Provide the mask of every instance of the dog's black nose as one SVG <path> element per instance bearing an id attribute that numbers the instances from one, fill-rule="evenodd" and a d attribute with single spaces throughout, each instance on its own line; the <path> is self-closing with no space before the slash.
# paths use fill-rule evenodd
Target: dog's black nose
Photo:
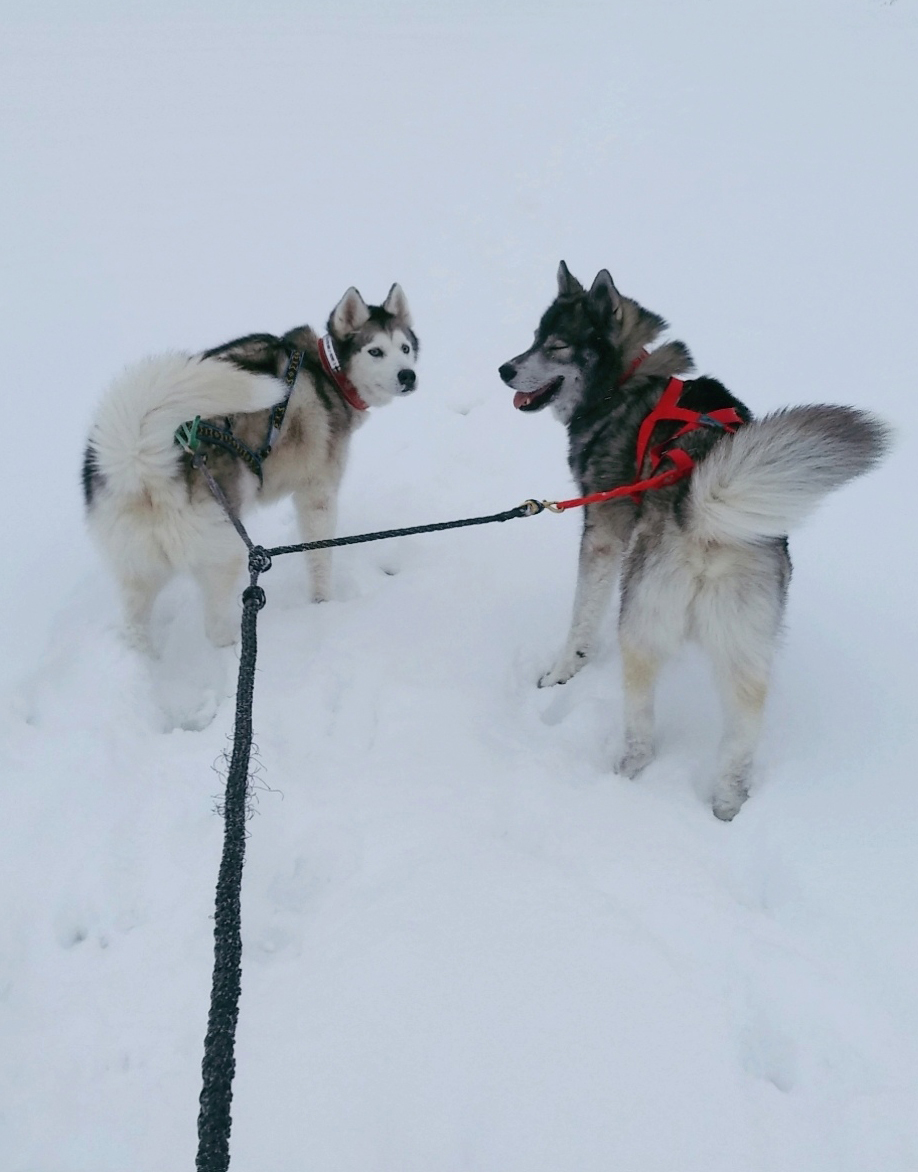
<path id="1" fill-rule="evenodd" d="M 398 376 L 398 380 L 404 390 L 408 391 L 414 388 L 416 381 L 416 375 L 414 371 L 406 368 L 399 371 Z"/>
<path id="2" fill-rule="evenodd" d="M 516 377 L 517 371 L 514 365 L 508 362 L 500 366 L 498 372 L 500 377 L 505 383 L 510 384 L 512 380 Z"/>

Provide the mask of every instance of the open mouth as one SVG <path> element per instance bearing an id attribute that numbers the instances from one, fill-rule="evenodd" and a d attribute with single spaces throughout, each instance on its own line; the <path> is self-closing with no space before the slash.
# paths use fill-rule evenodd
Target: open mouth
<path id="1" fill-rule="evenodd" d="M 513 404 L 516 409 L 523 411 L 534 411 L 539 410 L 548 405 L 561 388 L 565 376 L 559 375 L 531 392 L 517 391 L 513 399 Z"/>

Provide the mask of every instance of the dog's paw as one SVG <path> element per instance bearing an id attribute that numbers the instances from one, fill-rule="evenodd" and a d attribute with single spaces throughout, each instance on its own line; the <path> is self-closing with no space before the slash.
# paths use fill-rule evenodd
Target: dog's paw
<path id="1" fill-rule="evenodd" d="M 745 786 L 719 789 L 715 792 L 712 802 L 712 811 L 719 820 L 726 822 L 732 821 L 738 813 L 747 799 L 748 792 Z"/>
<path id="2" fill-rule="evenodd" d="M 616 760 L 613 767 L 615 772 L 629 779 L 634 779 L 641 773 L 652 760 L 654 755 L 653 746 L 649 743 L 629 743 L 623 752 Z"/>
<path id="3" fill-rule="evenodd" d="M 712 801 L 712 809 L 715 816 L 722 821 L 732 821 L 747 799 L 749 791 L 749 784 L 752 762 L 747 756 L 737 761 L 730 762 L 720 775 L 715 786 Z"/>
<path id="4" fill-rule="evenodd" d="M 741 808 L 746 799 L 745 795 L 741 797 L 715 795 L 712 802 L 712 810 L 716 818 L 724 822 L 732 821 Z"/>
<path id="5" fill-rule="evenodd" d="M 565 652 L 552 668 L 540 677 L 538 684 L 539 689 L 567 683 L 586 663 L 586 651 L 576 651 L 572 653 Z"/>

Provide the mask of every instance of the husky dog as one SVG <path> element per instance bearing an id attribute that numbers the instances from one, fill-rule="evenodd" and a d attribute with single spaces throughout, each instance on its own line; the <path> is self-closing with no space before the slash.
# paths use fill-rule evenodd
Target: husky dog
<path id="1" fill-rule="evenodd" d="M 888 449 L 889 429 L 873 415 L 846 406 L 789 407 L 754 422 L 749 412 L 717 379 L 702 377 L 686 381 L 679 402 L 711 424 L 711 413 L 730 414 L 738 425 L 734 433 L 706 425 L 676 437 L 679 424 L 659 423 L 652 438 L 687 452 L 696 465 L 688 478 L 633 499 L 627 496 L 586 506 L 573 619 L 566 646 L 539 686 L 564 684 L 581 668 L 590 653 L 622 558 L 619 630 L 624 682 L 624 747 L 615 769 L 633 779 L 653 758 L 653 690 L 660 666 L 687 637 L 699 641 L 713 660 L 726 718 L 712 806 L 718 819 L 732 820 L 745 800 L 791 570 L 786 535 L 827 493 L 873 467 Z M 550 406 L 569 432 L 569 465 L 583 496 L 636 482 L 651 473 L 649 458 L 636 467 L 638 431 L 674 377 L 692 370 L 690 351 L 678 340 L 645 350 L 668 326 L 662 318 L 619 293 L 606 269 L 599 273 L 588 293 L 561 262 L 557 296 L 540 321 L 532 347 L 499 368 L 501 380 L 516 390 L 514 405 L 523 412 Z"/>
<path id="2" fill-rule="evenodd" d="M 334 536 L 337 494 L 352 432 L 365 420 L 367 407 L 381 406 L 415 389 L 418 346 L 405 295 L 395 283 L 382 306 L 368 306 L 355 288 L 349 288 L 329 317 L 327 336 L 321 339 L 306 325 L 280 336 L 252 334 L 200 354 L 174 353 L 147 359 L 125 370 L 104 395 L 91 429 L 82 471 L 89 528 L 114 570 L 120 586 L 129 640 L 136 648 L 150 652 L 149 619 L 157 595 L 175 572 L 188 568 L 204 592 L 206 634 L 218 647 L 233 643 L 239 632 L 233 593 L 245 562 L 245 549 L 191 457 L 174 439 L 177 428 L 197 416 L 214 425 L 210 433 L 229 437 L 229 443 L 205 443 L 205 463 L 238 516 L 256 501 L 269 502 L 292 494 L 304 542 Z M 309 552 L 313 599 L 320 601 L 330 596 L 331 550 Z M 283 401 L 290 385 L 289 402 L 278 434 L 273 407 Z M 289 366 L 301 354 L 299 369 Z"/>

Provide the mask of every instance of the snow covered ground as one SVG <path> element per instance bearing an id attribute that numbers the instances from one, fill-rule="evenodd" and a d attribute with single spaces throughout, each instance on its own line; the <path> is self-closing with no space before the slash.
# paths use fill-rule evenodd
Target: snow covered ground
<path id="1" fill-rule="evenodd" d="M 210 984 L 212 899 L 220 846 L 218 763 L 231 725 L 235 656 L 207 649 L 191 585 L 176 583 L 156 616 L 165 656 L 153 674 L 120 644 L 114 592 L 83 532 L 77 476 L 86 424 L 99 389 L 129 360 L 164 347 L 204 348 L 245 332 L 321 322 L 349 283 L 375 301 L 398 279 L 410 298 L 422 343 L 419 394 L 375 415 L 357 437 L 343 495 L 342 533 L 485 512 L 568 491 L 563 432 L 549 416 L 517 416 L 495 367 L 526 344 L 563 256 L 582 279 L 606 265 L 756 411 L 797 400 L 871 405 L 897 423 L 899 449 L 878 473 L 836 495 L 792 542 L 796 576 L 753 797 L 732 825 L 716 823 L 706 799 L 720 720 L 704 663 L 689 652 L 666 674 L 659 699 L 661 755 L 636 784 L 610 773 L 621 699 L 612 615 L 599 658 L 565 689 L 534 688 L 566 633 L 579 520 L 570 514 L 341 551 L 332 603 L 307 605 L 304 566 L 286 557 L 266 576 L 255 712 L 260 768 L 244 888 L 245 957 L 233 1134 L 233 1172 L 913 1172 L 918 1166 L 918 1016 L 914 450 L 916 0 L 515 4 L 248 4 L 70 5 L 5 1 L 0 59 L 3 257 L 0 375 L 5 415 L 0 736 L 0 1172 L 159 1172 L 193 1166 L 200 1058 Z M 293 537 L 292 511 L 282 506 L 251 521 L 266 544 Z"/>

